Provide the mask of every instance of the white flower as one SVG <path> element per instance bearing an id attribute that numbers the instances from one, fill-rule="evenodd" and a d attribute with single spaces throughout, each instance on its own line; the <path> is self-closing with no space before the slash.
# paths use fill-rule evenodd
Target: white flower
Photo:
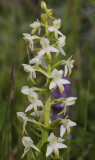
<path id="1" fill-rule="evenodd" d="M 57 69 L 54 69 L 51 74 L 51 78 L 53 79 L 50 84 L 49 87 L 50 90 L 56 87 L 57 85 L 59 87 L 60 93 L 63 93 L 64 88 L 63 84 L 69 84 L 70 82 L 68 80 L 62 79 L 63 71 L 61 70 L 58 71 Z"/>
<path id="2" fill-rule="evenodd" d="M 69 76 L 71 74 L 71 70 L 73 67 L 74 60 L 69 60 L 73 57 L 72 56 L 66 61 L 64 61 L 66 62 L 61 64 L 61 65 L 65 64 L 65 66 L 64 77 L 66 77 L 68 72 L 69 72 Z"/>
<path id="3" fill-rule="evenodd" d="M 43 106 L 43 104 L 41 100 L 38 100 L 38 94 L 37 93 L 33 91 L 34 90 L 30 88 L 29 90 L 29 87 L 25 86 L 24 86 L 21 91 L 23 94 L 28 95 L 28 98 L 31 103 L 26 109 L 25 112 L 27 112 L 33 109 L 34 109 L 35 112 L 38 117 L 39 115 L 37 109 L 37 107 Z"/>
<path id="4" fill-rule="evenodd" d="M 38 33 L 39 35 L 41 30 L 40 26 L 41 28 L 41 24 L 38 20 L 34 22 L 35 23 L 29 24 L 31 25 L 29 26 L 33 28 L 32 33 L 33 35 L 38 28 Z"/>
<path id="5" fill-rule="evenodd" d="M 48 141 L 49 143 L 47 147 L 46 156 L 47 157 L 54 151 L 56 158 L 60 157 L 59 156 L 59 149 L 63 148 L 67 148 L 67 145 L 66 145 L 61 142 L 65 141 L 61 138 L 57 138 L 52 132 L 48 138 Z"/>
<path id="6" fill-rule="evenodd" d="M 68 119 L 64 119 L 59 123 L 61 123 L 60 130 L 60 137 L 64 137 L 63 136 L 65 133 L 67 129 L 67 135 L 71 134 L 70 133 L 70 127 L 76 126 L 76 123 Z"/>
<path id="7" fill-rule="evenodd" d="M 63 49 L 61 48 L 64 47 L 65 43 L 66 36 L 62 35 L 64 36 L 59 37 L 57 43 L 58 43 L 57 48 L 58 49 L 60 53 L 63 53 L 61 54 L 65 56 L 66 55 Z"/>
<path id="8" fill-rule="evenodd" d="M 45 70 L 47 67 L 45 61 L 44 62 L 43 57 L 44 53 L 39 51 L 37 56 L 36 57 L 31 59 L 30 62 L 30 64 L 35 64 L 39 66 L 40 64 Z"/>
<path id="9" fill-rule="evenodd" d="M 31 34 L 25 33 L 23 33 L 24 37 L 25 40 L 29 41 L 32 46 L 32 51 L 34 48 L 33 42 L 35 39 L 39 39 L 39 37 L 35 35 L 36 36 L 31 36 Z"/>
<path id="10" fill-rule="evenodd" d="M 40 152 L 40 151 L 33 143 L 32 139 L 30 137 L 26 136 L 25 135 L 22 139 L 22 142 L 24 146 L 25 147 L 24 152 L 21 158 L 23 158 L 30 149 L 31 148 L 35 149 L 36 151 Z"/>
<path id="11" fill-rule="evenodd" d="M 45 52 L 49 60 L 51 59 L 51 55 L 50 52 L 59 52 L 58 49 L 55 48 L 49 45 L 50 42 L 49 41 L 47 38 L 41 38 L 40 43 L 42 46 L 43 49 L 39 52 L 45 54 Z"/>
<path id="12" fill-rule="evenodd" d="M 48 28 L 48 30 L 55 33 L 56 40 L 58 38 L 58 34 L 62 35 L 62 33 L 58 30 L 61 26 L 61 19 L 57 19 L 59 20 L 54 20 L 53 22 L 53 26 Z"/>
<path id="13" fill-rule="evenodd" d="M 64 110 L 64 115 L 66 112 L 66 107 L 69 106 L 74 105 L 75 104 L 75 100 L 78 98 L 75 97 L 70 97 L 68 98 L 63 101 L 62 102 L 61 106 L 65 108 L 63 109 L 62 113 Z"/>
<path id="14" fill-rule="evenodd" d="M 22 122 L 23 124 L 23 129 L 22 134 L 25 132 L 27 135 L 27 132 L 25 128 L 25 126 L 26 126 L 28 121 L 32 121 L 29 119 L 28 118 L 24 112 L 18 112 L 16 113 L 17 115 L 18 120 Z"/>
<path id="15" fill-rule="evenodd" d="M 36 78 L 36 71 L 35 73 L 36 69 L 34 69 L 31 65 L 23 64 L 22 64 L 24 68 L 25 71 L 30 73 L 29 77 L 27 78 L 30 79 L 34 82 L 32 83 L 35 83 L 33 79 L 34 78 Z"/>

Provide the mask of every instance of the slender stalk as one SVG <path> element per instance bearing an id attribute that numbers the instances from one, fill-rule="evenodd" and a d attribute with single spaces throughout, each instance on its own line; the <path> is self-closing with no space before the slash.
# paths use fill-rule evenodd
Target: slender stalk
<path id="1" fill-rule="evenodd" d="M 49 124 L 49 120 L 51 107 L 50 100 L 50 96 L 49 83 L 49 79 L 47 79 L 47 84 L 46 82 L 47 86 L 47 90 L 46 97 L 46 102 L 44 112 L 44 124 L 47 128 L 43 128 L 42 141 L 42 145 L 46 142 L 48 138 L 48 134 L 49 130 L 48 127 L 47 127 Z M 51 71 L 50 63 L 48 63 L 47 74 L 50 75 Z"/>

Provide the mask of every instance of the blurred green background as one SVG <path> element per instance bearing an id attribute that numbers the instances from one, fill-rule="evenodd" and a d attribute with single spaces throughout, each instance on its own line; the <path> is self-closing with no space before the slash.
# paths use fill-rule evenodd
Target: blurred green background
<path id="1" fill-rule="evenodd" d="M 73 82 L 75 92 L 78 98 L 77 102 L 74 108 L 74 119 L 77 123 L 77 127 L 74 128 L 72 132 L 73 138 L 70 142 L 68 141 L 69 146 L 67 150 L 63 156 L 65 160 L 94 160 L 95 158 L 95 108 L 95 1 L 93 0 L 46 0 L 48 7 L 53 9 L 53 13 L 56 18 L 61 18 L 62 22 L 62 26 L 61 29 L 62 33 L 66 35 L 67 39 L 66 40 L 65 51 L 68 57 L 73 55 L 75 62 L 73 72 L 71 77 Z M 20 159 L 23 149 L 21 142 L 22 134 L 22 124 L 17 120 L 16 113 L 18 111 L 24 111 L 26 103 L 26 99 L 21 93 L 21 87 L 25 85 L 29 85 L 29 82 L 26 80 L 28 75 L 24 72 L 21 63 L 28 63 L 27 54 L 27 49 L 25 41 L 23 39 L 22 33 L 26 33 L 31 31 L 29 25 L 32 22 L 40 18 L 39 16 L 41 12 L 40 5 L 41 0 L 0 0 L 0 160 L 16 160 Z M 28 157 L 24 160 L 29 160 Z"/>

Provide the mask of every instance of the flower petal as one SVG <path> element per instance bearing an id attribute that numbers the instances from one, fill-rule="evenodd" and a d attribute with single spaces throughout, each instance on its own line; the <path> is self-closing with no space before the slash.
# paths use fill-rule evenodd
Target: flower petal
<path id="1" fill-rule="evenodd" d="M 49 88 L 50 90 L 56 87 L 56 83 L 53 81 L 52 80 L 49 86 Z"/>
<path id="2" fill-rule="evenodd" d="M 68 126 L 73 127 L 71 126 L 75 126 L 78 125 L 74 122 L 70 120 L 69 119 Z"/>
<path id="3" fill-rule="evenodd" d="M 67 145 L 60 143 L 56 143 L 56 145 L 59 149 L 63 148 L 67 148 Z"/>
<path id="4" fill-rule="evenodd" d="M 63 123 L 60 128 L 60 137 L 63 137 L 64 133 L 65 135 L 66 129 L 63 125 Z"/>
<path id="5" fill-rule="evenodd" d="M 26 95 L 30 94 L 29 93 L 29 87 L 27 86 L 23 86 L 21 90 L 21 94 L 22 93 Z"/>
<path id="6" fill-rule="evenodd" d="M 48 146 L 47 149 L 46 153 L 46 157 L 47 157 L 53 152 L 53 148 L 50 146 Z"/>
<path id="7" fill-rule="evenodd" d="M 63 70 L 59 70 L 60 77 L 61 76 L 63 75 Z"/>
<path id="8" fill-rule="evenodd" d="M 59 50 L 54 47 L 48 46 L 50 47 L 48 47 L 51 52 L 59 52 Z"/>
<path id="9" fill-rule="evenodd" d="M 48 30 L 52 32 L 54 31 L 54 28 L 53 27 L 49 27 Z"/>
<path id="10" fill-rule="evenodd" d="M 40 152 L 40 151 L 35 145 L 31 144 L 31 147 L 35 149 L 36 151 Z"/>
<path id="11" fill-rule="evenodd" d="M 65 140 L 59 137 L 58 140 L 58 142 L 63 142 Z"/>
<path id="12" fill-rule="evenodd" d="M 63 34 L 58 30 L 57 29 L 58 34 L 63 36 Z"/>
<path id="13" fill-rule="evenodd" d="M 53 137 L 54 137 L 56 136 L 52 133 L 51 133 L 48 138 L 49 143 Z"/>
<path id="14" fill-rule="evenodd" d="M 43 104 L 41 100 L 37 100 L 36 104 L 38 105 L 36 106 L 43 106 Z"/>
<path id="15" fill-rule="evenodd" d="M 45 50 L 43 49 L 39 51 L 38 54 L 39 55 L 43 56 L 45 54 Z"/>
<path id="16" fill-rule="evenodd" d="M 67 80 L 65 79 L 61 79 L 59 80 L 60 82 L 58 83 L 65 84 L 69 84 L 71 83 Z"/>
<path id="17" fill-rule="evenodd" d="M 41 68 L 47 69 L 47 67 L 46 62 L 42 59 L 40 65 L 43 67 Z"/>
<path id="18" fill-rule="evenodd" d="M 77 99 L 77 97 L 71 97 L 67 98 L 67 101 L 73 101 Z"/>
<path id="19" fill-rule="evenodd" d="M 26 108 L 25 112 L 26 112 L 30 111 L 33 107 L 33 104 L 31 104 Z"/>
<path id="20" fill-rule="evenodd" d="M 65 65 L 64 77 L 66 77 L 66 76 L 68 72 L 68 70 L 67 65 Z"/>
<path id="21" fill-rule="evenodd" d="M 57 72 L 58 72 L 56 68 L 54 69 L 53 70 L 51 74 L 51 78 L 55 78 L 54 77 L 56 73 Z"/>
<path id="22" fill-rule="evenodd" d="M 65 52 L 64 51 L 61 46 L 58 45 L 58 49 L 61 54 L 62 52 L 62 55 L 66 56 Z"/>

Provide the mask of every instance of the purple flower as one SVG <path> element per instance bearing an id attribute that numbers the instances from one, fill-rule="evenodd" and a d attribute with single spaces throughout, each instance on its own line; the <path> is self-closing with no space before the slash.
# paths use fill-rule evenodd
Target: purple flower
<path id="1" fill-rule="evenodd" d="M 71 97 L 75 97 L 76 95 L 72 86 L 68 84 L 66 84 L 64 85 L 64 89 L 63 93 L 60 93 L 58 86 L 55 90 L 55 95 L 54 99 L 62 98 L 62 97 L 66 98 Z M 65 115 L 62 114 L 58 115 L 58 113 L 60 113 L 63 109 L 65 107 L 61 107 L 60 105 L 62 103 L 58 103 L 60 104 L 55 105 L 52 106 L 52 118 L 54 119 L 61 118 Z M 70 109 L 70 113 L 68 114 L 72 117 L 73 116 L 73 112 L 71 107 Z M 51 92 L 51 100 L 53 97 L 53 92 Z M 64 79 L 69 80 L 71 80 L 67 77 Z"/>

